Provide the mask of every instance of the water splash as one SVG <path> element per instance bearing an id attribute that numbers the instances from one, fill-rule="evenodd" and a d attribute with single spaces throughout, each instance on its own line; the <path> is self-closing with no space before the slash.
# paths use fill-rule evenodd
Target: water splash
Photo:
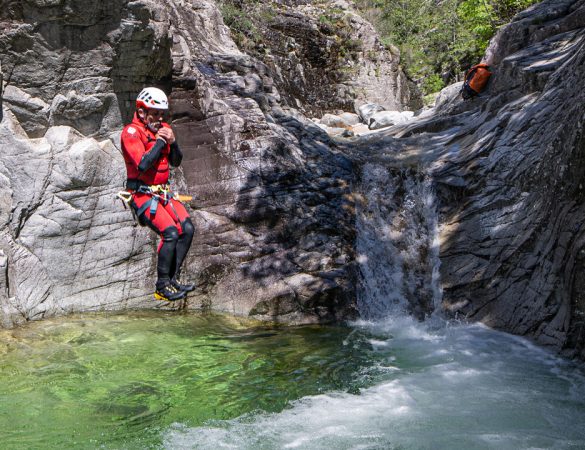
<path id="1" fill-rule="evenodd" d="M 438 310 L 442 296 L 439 271 L 440 262 L 439 257 L 438 223 L 434 192 L 431 179 L 413 170 L 399 170 L 367 163 L 362 171 L 361 200 L 358 204 L 357 219 L 357 249 L 360 272 L 360 286 L 358 290 L 358 307 L 363 319 L 379 319 L 393 315 L 412 314 L 420 319 Z"/>
<path id="2" fill-rule="evenodd" d="M 440 450 L 528 449 L 545 448 L 564 449 L 585 448 L 585 431 L 581 425 L 585 419 L 585 375 L 582 370 L 521 338 L 493 331 L 482 325 L 440 325 L 437 317 L 421 323 L 409 316 L 399 316 L 373 322 L 362 321 L 354 324 L 356 332 L 369 337 L 372 347 L 384 357 L 378 364 L 387 371 L 380 381 L 371 386 L 360 389 L 359 394 L 341 391 L 329 392 L 292 401 L 289 408 L 277 413 L 257 412 L 226 421 L 210 421 L 201 427 L 191 427 L 176 422 L 164 433 L 163 448 L 177 450 L 232 448 L 243 449 L 415 449 L 430 448 Z"/>

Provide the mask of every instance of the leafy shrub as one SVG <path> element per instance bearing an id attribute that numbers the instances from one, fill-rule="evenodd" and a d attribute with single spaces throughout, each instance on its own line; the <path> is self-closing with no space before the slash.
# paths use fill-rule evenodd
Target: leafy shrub
<path id="1" fill-rule="evenodd" d="M 509 22 L 515 14 L 539 0 L 356 0 L 365 17 L 372 21 L 382 36 L 382 42 L 388 46 L 391 42 L 399 47 L 404 68 L 408 76 L 418 84 L 425 95 L 441 89 L 445 84 L 460 80 L 465 70 L 480 60 L 484 53 L 491 38 L 502 25 Z"/>
<path id="2" fill-rule="evenodd" d="M 238 2 L 233 0 L 223 0 L 219 2 L 220 11 L 221 11 L 224 23 L 230 28 L 232 37 L 238 46 L 245 48 L 252 47 L 261 41 L 261 35 L 254 23 L 249 19 L 247 13 L 242 9 L 242 5 Z"/>

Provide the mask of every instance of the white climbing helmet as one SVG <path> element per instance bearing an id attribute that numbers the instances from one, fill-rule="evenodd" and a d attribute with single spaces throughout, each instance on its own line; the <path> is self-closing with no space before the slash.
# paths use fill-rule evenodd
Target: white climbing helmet
<path id="1" fill-rule="evenodd" d="M 168 100 L 166 94 L 161 90 L 157 88 L 153 87 L 147 87 L 142 90 L 139 94 L 136 101 L 136 107 L 138 108 L 155 109 L 168 110 Z"/>

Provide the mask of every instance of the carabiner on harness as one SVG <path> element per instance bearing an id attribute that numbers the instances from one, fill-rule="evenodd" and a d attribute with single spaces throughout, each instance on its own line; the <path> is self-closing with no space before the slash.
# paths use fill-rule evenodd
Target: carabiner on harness
<path id="1" fill-rule="evenodd" d="M 132 199 L 132 193 L 131 193 L 127 191 L 119 191 L 115 196 L 116 199 L 120 199 L 125 209 L 130 206 L 130 203 Z"/>

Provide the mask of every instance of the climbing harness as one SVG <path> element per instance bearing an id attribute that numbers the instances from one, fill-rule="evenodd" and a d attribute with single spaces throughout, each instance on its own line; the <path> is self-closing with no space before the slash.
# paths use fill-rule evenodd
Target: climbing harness
<path id="1" fill-rule="evenodd" d="M 171 199 L 183 202 L 190 202 L 193 198 L 192 196 L 182 195 L 172 192 L 169 184 L 155 185 L 146 185 L 137 180 L 127 180 L 127 188 L 132 191 L 119 191 L 114 197 L 121 200 L 125 209 L 130 208 L 136 225 L 137 223 L 142 225 L 139 218 L 148 209 L 151 217 L 155 216 L 159 203 L 162 203 L 165 207 Z M 151 198 L 144 203 L 139 209 L 133 203 L 133 193 L 139 193 L 149 195 Z M 173 205 L 171 204 L 175 216 L 178 216 Z"/>
<path id="2" fill-rule="evenodd" d="M 152 186 L 143 185 L 139 186 L 136 192 L 149 195 L 151 198 L 147 201 L 136 211 L 136 214 L 139 218 L 148 208 L 150 211 L 150 216 L 153 217 L 156 213 L 160 201 L 165 207 L 174 194 L 170 191 L 170 187 L 167 183 L 166 185 L 150 185 Z"/>

